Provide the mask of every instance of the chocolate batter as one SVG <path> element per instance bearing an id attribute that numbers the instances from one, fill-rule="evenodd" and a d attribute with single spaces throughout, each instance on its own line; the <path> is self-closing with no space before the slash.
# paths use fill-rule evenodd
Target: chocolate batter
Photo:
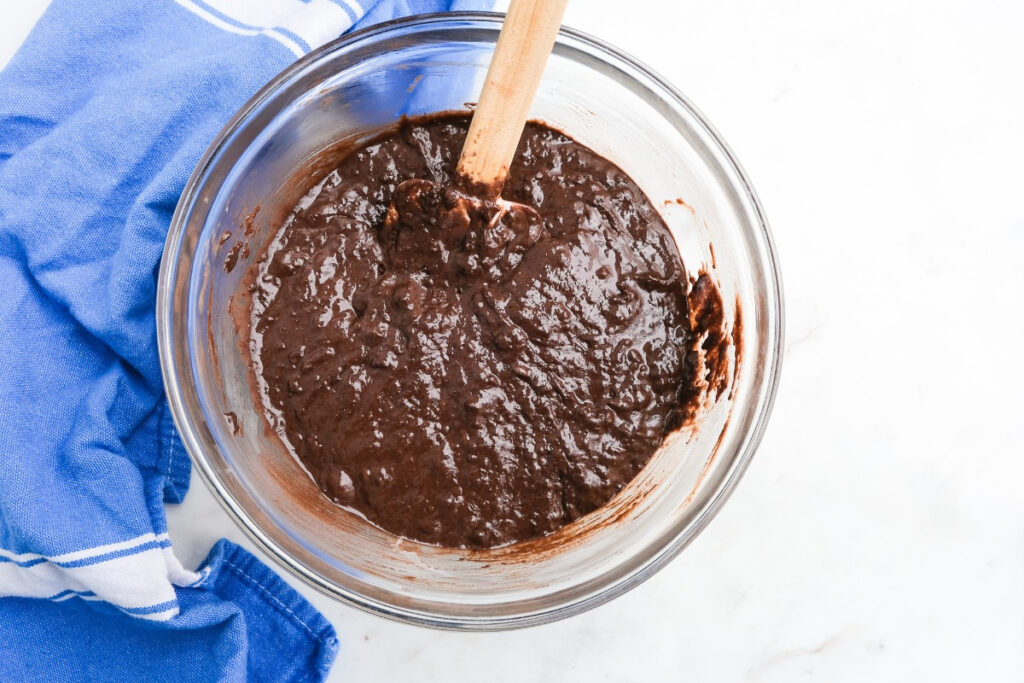
<path id="1" fill-rule="evenodd" d="M 258 263 L 253 290 L 251 350 L 267 415 L 327 496 L 390 532 L 424 542 L 459 547 L 493 547 L 545 535 L 605 504 L 643 468 L 666 435 L 691 414 L 704 383 L 698 372 L 699 318 L 691 316 L 686 273 L 669 230 L 637 185 L 612 163 L 559 132 L 535 122 L 527 125 L 503 195 L 521 206 L 469 197 L 453 185 L 452 173 L 470 120 L 465 114 L 406 120 L 397 128 L 352 151 L 296 205 Z"/>

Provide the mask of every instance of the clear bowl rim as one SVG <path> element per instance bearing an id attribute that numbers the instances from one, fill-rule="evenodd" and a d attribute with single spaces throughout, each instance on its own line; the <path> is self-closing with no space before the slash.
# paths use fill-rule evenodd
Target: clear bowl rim
<path id="1" fill-rule="evenodd" d="M 250 114 L 288 80 L 326 53 L 399 28 L 451 22 L 483 22 L 500 25 L 505 15 L 499 12 L 455 11 L 412 15 L 370 26 L 336 38 L 291 63 L 259 89 L 225 124 L 205 151 L 188 180 L 176 206 L 165 243 L 158 276 L 156 308 L 157 338 L 161 373 L 173 420 L 191 459 L 207 487 L 243 533 L 280 566 L 321 593 L 372 614 L 405 623 L 445 630 L 498 631 L 549 623 L 592 609 L 640 585 L 685 549 L 713 519 L 735 489 L 760 444 L 776 398 L 783 356 L 785 321 L 781 274 L 777 252 L 764 210 L 748 176 L 725 141 L 704 116 L 675 86 L 646 64 L 623 51 L 587 33 L 563 25 L 558 35 L 569 37 L 640 72 L 693 117 L 729 165 L 757 219 L 758 234 L 769 268 L 764 274 L 769 288 L 767 305 L 776 322 L 766 358 L 768 367 L 759 406 L 742 451 L 736 455 L 719 483 L 693 520 L 638 568 L 597 591 L 549 609 L 508 616 L 490 617 L 451 617 L 398 606 L 369 598 L 325 579 L 285 551 L 256 524 L 220 480 L 203 449 L 184 402 L 183 387 L 174 365 L 172 282 L 176 276 L 179 256 L 191 205 L 201 183 L 219 152 Z"/>

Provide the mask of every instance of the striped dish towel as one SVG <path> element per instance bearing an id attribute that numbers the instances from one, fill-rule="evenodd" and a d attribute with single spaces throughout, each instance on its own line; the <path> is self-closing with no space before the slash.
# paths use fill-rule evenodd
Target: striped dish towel
<path id="1" fill-rule="evenodd" d="M 187 571 L 175 557 L 168 539 L 163 504 L 181 502 L 189 483 L 190 463 L 174 429 L 161 386 L 154 322 L 156 272 L 170 218 L 188 176 L 219 128 L 259 87 L 297 57 L 351 29 L 413 13 L 459 9 L 489 9 L 490 1 L 336 0 L 55 0 L 0 77 L 0 680 L 128 680 L 319 679 L 326 674 L 337 647 L 333 629 L 303 598 L 245 551 L 222 540 L 199 571 Z"/>

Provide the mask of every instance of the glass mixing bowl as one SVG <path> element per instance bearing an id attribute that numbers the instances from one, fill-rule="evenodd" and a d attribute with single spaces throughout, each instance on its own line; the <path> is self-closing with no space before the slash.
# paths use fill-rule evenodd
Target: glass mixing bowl
<path id="1" fill-rule="evenodd" d="M 342 141 L 360 141 L 405 115 L 461 109 L 477 96 L 502 22 L 499 14 L 445 14 L 403 19 L 342 38 L 309 54 L 276 77 L 233 117 L 204 155 L 180 199 L 167 239 L 159 280 L 157 323 L 163 376 L 176 425 L 200 475 L 240 526 L 278 563 L 325 593 L 384 616 L 435 627 L 488 630 L 543 623 L 583 611 L 639 584 L 676 555 L 704 528 L 728 497 L 752 457 L 768 418 L 780 369 L 782 328 L 780 280 L 769 230 L 751 185 L 725 145 L 699 113 L 671 86 L 636 60 L 589 36 L 562 29 L 531 113 L 619 164 L 662 210 L 691 274 L 704 267 L 718 282 L 737 344 L 733 383 L 689 428 L 670 436 L 638 477 L 607 505 L 544 539 L 482 552 L 434 547 L 392 536 L 326 499 L 268 426 L 251 391 L 244 335 L 237 331 L 230 310 L 240 308 L 239 282 L 274 228 L 273 211 L 253 211 L 295 189 L 289 178 L 300 169 L 316 173 L 316 154 Z M 230 272 L 223 264 L 231 250 L 240 260 Z"/>

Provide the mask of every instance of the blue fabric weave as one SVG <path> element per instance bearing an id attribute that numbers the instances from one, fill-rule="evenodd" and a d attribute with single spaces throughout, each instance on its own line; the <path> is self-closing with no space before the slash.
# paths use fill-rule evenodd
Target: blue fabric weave
<path id="1" fill-rule="evenodd" d="M 177 589 L 180 613 L 171 620 L 157 622 L 143 621 L 120 613 L 106 603 L 73 600 L 57 603 L 35 599 L 7 598 L 0 602 L 0 681 L 319 681 L 327 675 L 339 647 L 332 627 L 309 603 L 249 553 L 226 541 L 219 541 L 202 571 L 206 578 L 196 587 Z"/>

